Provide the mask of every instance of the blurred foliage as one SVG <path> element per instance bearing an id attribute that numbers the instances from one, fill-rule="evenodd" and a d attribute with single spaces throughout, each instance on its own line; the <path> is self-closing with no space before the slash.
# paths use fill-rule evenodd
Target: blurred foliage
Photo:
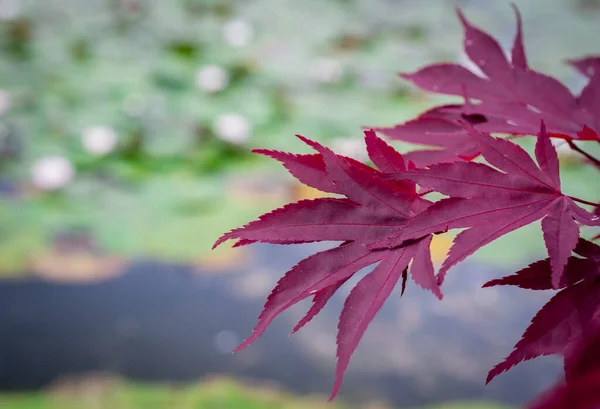
<path id="1" fill-rule="evenodd" d="M 396 33 L 376 27 L 374 19 L 350 30 L 342 26 L 354 7 L 343 2 L 326 7 L 322 15 L 298 5 L 294 18 L 319 28 L 299 37 L 279 19 L 271 20 L 266 2 L 256 2 L 250 6 L 231 1 L 185 0 L 168 2 L 127 0 L 95 1 L 56 0 L 45 2 L 0 0 L 0 91 L 9 96 L 9 105 L 0 119 L 0 215 L 3 246 L 0 250 L 0 272 L 21 270 L 56 237 L 70 232 L 92 236 L 102 250 L 130 255 L 149 254 L 163 259 L 190 260 L 205 253 L 220 232 L 250 219 L 275 204 L 268 198 L 243 200 L 230 190 L 241 172 L 259 172 L 255 180 L 262 178 L 261 167 L 275 168 L 250 154 L 251 147 L 291 148 L 296 142 L 293 134 L 302 132 L 322 140 L 359 134 L 361 124 L 389 122 L 401 112 L 411 115 L 419 110 L 401 87 L 387 86 L 394 72 L 364 72 L 360 62 L 383 52 L 382 44 L 393 38 L 422 43 L 419 26 Z M 57 154 L 71 162 L 76 176 L 59 189 L 42 189 L 30 180 L 37 159 Z M 96 154 L 85 147 L 85 131 L 94 126 L 106 127 L 118 135 L 116 147 L 105 154 Z M 218 117 L 232 112 L 248 121 L 249 132 L 236 142 L 219 135 Z M 228 78 L 218 91 L 203 89 L 197 77 L 205 66 L 218 66 Z M 290 18 L 283 5 L 271 10 L 272 16 Z M 238 23 L 237 35 L 224 30 Z M 288 199 L 282 190 L 275 205 Z M 366 88 L 364 81 L 376 81 Z"/>
<path id="2" fill-rule="evenodd" d="M 280 180 L 268 174 L 283 175 L 276 164 L 249 153 L 253 147 L 306 151 L 293 135 L 300 133 L 328 143 L 343 153 L 361 155 L 354 142 L 359 143 L 361 126 L 391 124 L 411 117 L 441 99 L 421 94 L 394 77 L 398 70 L 411 70 L 427 62 L 457 59 L 460 53 L 460 30 L 452 12 L 455 2 L 439 0 L 433 4 L 416 1 L 389 2 L 384 0 L 320 1 L 148 0 L 0 0 L 0 263 L 0 274 L 24 270 L 58 238 L 71 235 L 92 237 L 95 250 L 129 256 L 149 255 L 166 260 L 193 261 L 205 255 L 218 234 L 290 199 L 296 189 L 288 178 Z M 50 190 L 32 176 L 41 158 L 52 155 L 65 158 L 75 174 Z M 512 35 L 514 24 L 498 26 L 499 21 L 511 22 L 510 7 L 499 7 L 507 18 L 495 19 L 496 6 L 474 1 L 474 9 L 492 26 Z M 587 42 L 566 43 L 570 37 L 587 38 L 584 26 L 559 39 L 572 49 L 582 49 Z M 536 53 L 532 60 L 556 61 L 556 53 Z M 554 11 L 565 7 L 558 0 L 544 2 Z M 529 44 L 539 44 L 545 36 L 531 36 Z M 527 26 L 527 30 L 547 30 L 549 25 Z M 94 132 L 99 141 L 85 142 Z M 253 193 L 242 185 L 260 187 Z M 545 42 L 558 50 L 555 40 Z M 109 139 L 116 135 L 114 148 Z"/>
<path id="3" fill-rule="evenodd" d="M 0 407 L 14 409 L 168 409 L 312 409 L 391 409 L 386 405 L 376 403 L 359 407 L 346 405 L 339 403 L 328 403 L 325 396 L 298 397 L 273 389 L 242 384 L 225 377 L 206 381 L 194 386 L 179 387 L 163 385 L 146 385 L 114 381 L 102 382 L 88 380 L 75 386 L 67 385 L 42 393 L 0 394 Z M 499 409 L 506 408 L 489 403 L 468 403 L 464 402 L 427 407 L 426 409 Z"/>

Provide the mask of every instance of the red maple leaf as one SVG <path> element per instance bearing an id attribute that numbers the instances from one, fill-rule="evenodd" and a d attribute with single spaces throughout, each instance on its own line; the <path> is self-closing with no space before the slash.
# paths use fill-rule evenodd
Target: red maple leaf
<path id="1" fill-rule="evenodd" d="M 524 50 L 520 16 L 516 8 L 517 30 L 509 62 L 498 42 L 488 34 L 471 24 L 459 10 L 458 14 L 465 31 L 464 48 L 469 59 L 480 68 L 483 76 L 477 75 L 461 65 L 449 63 L 434 64 L 423 68 L 414 73 L 399 75 L 422 89 L 437 93 L 464 97 L 466 103 L 458 105 L 446 105 L 434 108 L 422 114 L 418 118 L 396 126 L 375 128 L 390 138 L 442 148 L 440 150 L 420 151 L 406 157 L 421 165 L 467 159 L 477 155 L 476 146 L 456 121 L 462 120 L 470 123 L 483 132 L 493 132 L 517 135 L 535 135 L 542 118 L 547 125 L 550 136 L 568 139 L 600 140 L 600 75 L 590 75 L 600 69 L 600 56 L 571 61 L 572 65 L 590 77 L 589 82 L 579 96 L 575 96 L 558 80 L 529 68 Z"/>
<path id="2" fill-rule="evenodd" d="M 281 244 L 332 240 L 343 241 L 338 247 L 317 253 L 299 262 L 281 278 L 268 298 L 253 332 L 235 351 L 241 350 L 257 339 L 277 315 L 306 298 L 314 296 L 312 307 L 295 328 L 293 333 L 313 318 L 323 307 L 335 292 L 353 275 L 361 269 L 377 264 L 350 292 L 340 316 L 337 341 L 338 361 L 332 398 L 337 394 L 350 358 L 368 326 L 401 277 L 406 277 L 406 270 L 411 260 L 410 275 L 415 283 L 433 292 L 438 298 L 443 298 L 435 276 L 429 246 L 433 235 L 424 235 L 395 249 L 370 250 L 364 245 L 391 234 L 403 226 L 419 212 L 427 208 L 431 203 L 417 194 L 413 182 L 386 180 L 382 172 L 340 155 L 309 139 L 298 137 L 317 151 L 317 155 L 294 155 L 281 152 L 260 150 L 259 152 L 281 161 L 288 170 L 301 181 L 322 190 L 343 195 L 343 198 L 320 198 L 313 200 L 302 200 L 266 214 L 243 227 L 226 233 L 215 243 L 215 247 L 227 239 L 237 239 L 240 246 L 258 241 Z M 370 131 L 365 131 L 365 140 L 370 158 L 379 168 L 388 172 L 405 171 L 406 166 L 401 155 Z"/>
<path id="3" fill-rule="evenodd" d="M 357 283 L 345 301 L 338 326 L 336 378 L 331 399 L 337 394 L 351 357 L 371 321 L 400 280 L 403 295 L 409 274 L 414 282 L 442 299 L 440 286 L 448 269 L 485 245 L 514 230 L 541 219 L 542 233 L 549 257 L 536 262 L 510 276 L 488 282 L 483 286 L 510 285 L 533 290 L 560 289 L 534 318 L 510 355 L 490 371 L 487 381 L 522 361 L 549 354 L 565 354 L 566 377 L 529 406 L 536 409 L 566 408 L 589 409 L 600 402 L 600 355 L 598 349 L 600 342 L 600 301 L 600 246 L 581 238 L 578 224 L 600 227 L 600 205 L 563 194 L 560 178 L 558 157 L 549 137 L 562 137 L 594 163 L 600 162 L 571 143 L 571 139 L 600 141 L 600 57 L 589 57 L 568 62 L 590 79 L 577 98 L 557 80 L 529 69 L 523 46 L 520 16 L 516 10 L 517 32 L 509 62 L 494 38 L 469 23 L 459 10 L 465 33 L 465 51 L 482 72 L 481 77 L 456 64 L 439 64 L 426 67 L 415 73 L 402 75 L 422 88 L 439 93 L 464 96 L 464 104 L 438 106 L 426 112 L 417 119 L 395 127 L 378 129 L 393 138 L 440 148 L 407 153 L 404 158 L 371 130 L 365 131 L 366 150 L 376 169 L 335 153 L 314 141 L 298 136 L 318 153 L 300 155 L 270 150 L 254 151 L 277 160 L 301 183 L 337 196 L 295 202 L 261 216 L 257 220 L 224 234 L 214 246 L 233 238 L 237 247 L 259 242 L 286 244 L 339 240 L 339 246 L 309 256 L 290 269 L 279 281 L 269 296 L 252 333 L 235 351 L 242 349 L 256 340 L 279 314 L 312 295 L 314 303 L 291 332 L 296 332 L 320 312 L 335 293 L 357 272 L 370 266 L 373 270 Z M 458 234 L 436 278 L 429 248 L 434 234 L 457 228 L 466 229 Z M 507 140 L 491 137 L 490 132 L 526 135 L 537 133 L 535 161 L 519 146 Z M 422 198 L 431 191 L 449 196 L 434 203 Z M 576 201 L 596 207 L 593 214 L 578 205 Z M 481 154 L 488 164 L 470 161 Z"/>
<path id="4" fill-rule="evenodd" d="M 560 284 L 561 291 L 554 296 L 536 315 L 511 354 L 489 372 L 487 382 L 491 381 L 494 377 L 522 361 L 549 354 L 562 354 L 569 344 L 581 336 L 584 330 L 600 311 L 600 246 L 580 238 L 573 252 L 585 258 L 570 257 Z M 512 275 L 486 283 L 483 287 L 502 285 L 508 285 L 537 290 L 552 289 L 552 273 L 550 260 L 546 259 L 534 263 Z"/>
<path id="5" fill-rule="evenodd" d="M 565 376 L 566 380 L 573 380 L 591 373 L 600 368 L 600 316 L 597 315 L 593 321 L 578 338 L 573 340 L 568 346 L 564 355 L 564 362 Z"/>
<path id="6" fill-rule="evenodd" d="M 498 170 L 482 163 L 465 162 L 434 164 L 427 168 L 402 172 L 389 176 L 395 179 L 407 179 L 451 197 L 435 203 L 414 217 L 394 235 L 369 246 L 373 248 L 392 248 L 401 244 L 406 240 L 413 240 L 428 234 L 455 228 L 468 228 L 456 237 L 448 255 L 439 272 L 439 281 L 443 281 L 445 272 L 451 267 L 485 245 L 508 233 L 542 218 L 543 235 L 550 258 L 552 281 L 556 287 L 560 282 L 564 268 L 579 238 L 579 229 L 576 221 L 589 226 L 600 226 L 600 218 L 577 205 L 573 199 L 562 192 L 560 184 L 558 158 L 542 123 L 535 149 L 536 164 L 522 148 L 512 142 L 481 133 L 465 123 L 464 127 L 477 143 L 485 159 Z"/>
<path id="7" fill-rule="evenodd" d="M 565 350 L 565 378 L 535 399 L 528 407 L 528 409 L 594 409 L 600 405 L 600 322 L 597 316 L 576 339 L 572 340 Z"/>
<path id="8" fill-rule="evenodd" d="M 558 288 L 564 288 L 572 285 L 584 279 L 596 279 L 600 274 L 600 246 L 597 245 L 580 237 L 573 251 L 583 258 L 571 256 L 568 260 L 563 276 L 559 284 Z M 487 287 L 508 285 L 509 286 L 516 286 L 524 289 L 539 290 L 549 290 L 553 288 L 552 281 L 550 259 L 546 259 L 535 262 L 514 274 L 498 279 L 491 280 L 483 285 L 483 288 Z"/>
<path id="9" fill-rule="evenodd" d="M 408 142 L 432 146 L 440 149 L 427 149 L 411 151 L 403 155 L 406 160 L 410 160 L 420 167 L 436 163 L 451 162 L 459 160 L 472 160 L 480 154 L 479 149 L 457 120 L 458 118 L 472 125 L 479 125 L 478 128 L 484 131 L 496 129 L 487 125 L 488 119 L 480 115 L 467 115 L 461 113 L 462 105 L 445 105 L 428 110 L 422 114 L 418 118 L 392 128 L 373 128 L 392 139 L 396 139 Z"/>
<path id="10" fill-rule="evenodd" d="M 597 409 L 600 404 L 600 370 L 596 369 L 595 371 L 575 380 L 566 382 L 561 382 L 553 387 L 548 391 L 542 394 L 526 408 L 531 409 Z"/>

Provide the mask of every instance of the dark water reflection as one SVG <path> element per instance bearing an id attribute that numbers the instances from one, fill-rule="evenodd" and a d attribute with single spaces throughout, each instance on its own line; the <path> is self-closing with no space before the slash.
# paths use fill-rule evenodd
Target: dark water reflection
<path id="1" fill-rule="evenodd" d="M 338 314 L 347 291 L 342 291 L 314 322 L 293 337 L 287 337 L 293 324 L 303 313 L 304 304 L 279 318 L 259 341 L 243 352 L 232 356 L 228 353 L 251 329 L 268 290 L 286 268 L 316 248 L 311 245 L 275 248 L 268 245 L 256 245 L 252 270 L 240 267 L 225 274 L 203 274 L 192 267 L 174 266 L 152 261 L 133 262 L 123 276 L 101 283 L 85 285 L 70 285 L 51 283 L 36 279 L 0 283 L 0 386 L 4 389 L 38 388 L 45 385 L 60 375 L 97 371 L 111 371 L 139 380 L 193 380 L 212 373 L 226 373 L 275 381 L 299 393 L 329 393 L 332 382 L 335 351 L 334 341 Z M 413 285 L 401 300 L 397 290 L 371 326 L 351 364 L 343 391 L 346 397 L 360 399 L 386 398 L 398 405 L 416 405 L 450 399 L 487 398 L 514 404 L 523 402 L 555 379 L 560 370 L 559 361 L 550 359 L 528 363 L 499 378 L 486 388 L 483 384 L 486 371 L 509 351 L 536 310 L 549 296 L 508 289 L 479 289 L 481 283 L 503 273 L 481 265 L 465 263 L 452 272 L 445 288 L 445 299 L 441 302 Z"/>

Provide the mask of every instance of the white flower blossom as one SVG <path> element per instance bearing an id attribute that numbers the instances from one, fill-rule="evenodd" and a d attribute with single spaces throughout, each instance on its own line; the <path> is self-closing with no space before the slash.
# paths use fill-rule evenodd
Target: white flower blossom
<path id="1" fill-rule="evenodd" d="M 253 28 L 251 24 L 243 20 L 232 20 L 223 25 L 222 34 L 223 38 L 230 46 L 235 47 L 243 47 L 248 45 L 252 40 L 254 36 L 254 32 Z"/>
<path id="2" fill-rule="evenodd" d="M 68 184 L 73 178 L 75 174 L 75 171 L 70 161 L 63 156 L 47 156 L 39 159 L 35 162 L 32 168 L 32 180 L 34 185 L 39 188 L 45 190 L 56 190 Z"/>
<path id="3" fill-rule="evenodd" d="M 195 81 L 198 88 L 205 92 L 212 93 L 221 91 L 226 88 L 229 82 L 229 74 L 221 67 L 217 65 L 207 65 L 202 67 L 196 72 Z"/>
<path id="4" fill-rule="evenodd" d="M 102 125 L 96 125 L 85 128 L 82 134 L 82 143 L 86 151 L 91 154 L 98 156 L 103 156 L 113 151 L 118 141 L 118 136 L 114 129 L 110 127 Z"/>
<path id="5" fill-rule="evenodd" d="M 246 117 L 237 113 L 228 113 L 218 116 L 214 124 L 213 130 L 218 137 L 223 140 L 236 144 L 242 143 L 250 137 L 251 131 L 251 127 Z"/>

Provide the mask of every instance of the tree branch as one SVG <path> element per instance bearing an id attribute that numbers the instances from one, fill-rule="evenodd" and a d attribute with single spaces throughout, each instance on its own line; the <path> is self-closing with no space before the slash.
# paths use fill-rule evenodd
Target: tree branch
<path id="1" fill-rule="evenodd" d="M 575 144 L 572 140 L 569 140 L 568 143 L 571 148 L 572 149 L 582 154 L 583 155 L 598 167 L 600 167 L 600 159 L 598 159 L 594 157 L 588 153 L 584 151 L 576 145 Z"/>
<path id="2" fill-rule="evenodd" d="M 588 201 L 571 196 L 567 196 L 570 198 L 575 201 L 592 206 L 596 207 L 600 207 L 600 203 L 596 203 Z"/>

